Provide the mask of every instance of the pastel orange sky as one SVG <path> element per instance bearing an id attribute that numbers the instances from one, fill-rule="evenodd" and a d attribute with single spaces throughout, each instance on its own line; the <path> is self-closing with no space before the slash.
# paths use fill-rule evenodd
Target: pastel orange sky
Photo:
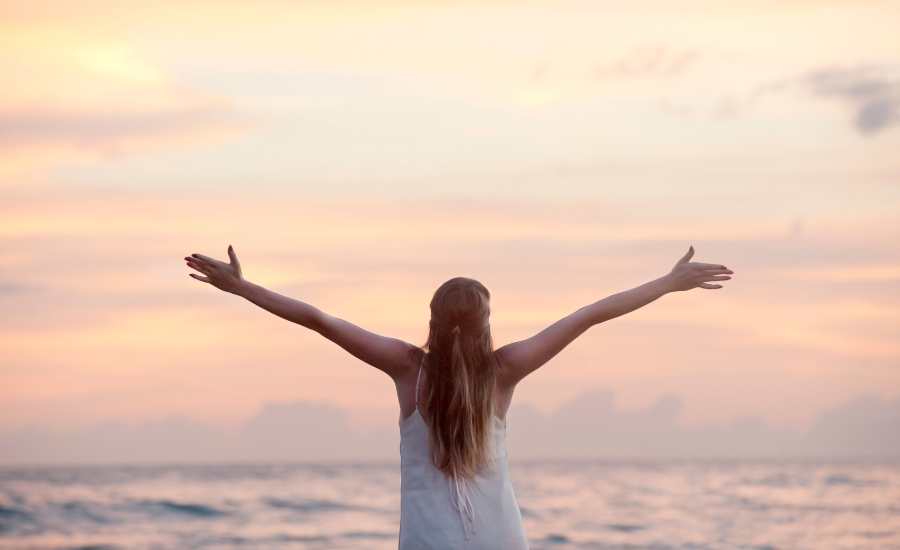
<path id="1" fill-rule="evenodd" d="M 457 274 L 480 279 L 492 292 L 492 326 L 497 346 L 527 336 L 589 302 L 659 277 L 693 244 L 697 261 L 722 262 L 737 273 L 723 290 L 675 293 L 629 315 L 593 328 L 517 389 L 517 399 L 547 410 L 589 388 L 610 388 L 625 408 L 641 408 L 667 392 L 685 398 L 685 422 L 701 426 L 754 415 L 780 426 L 802 426 L 823 409 L 865 392 L 896 398 L 900 391 L 900 2 L 810 1 L 787 2 L 647 2 L 405 2 L 154 2 L 2 3 L 0 67 L 6 77 L 0 96 L 0 323 L 0 428 L 83 425 L 112 419 L 139 422 L 173 414 L 224 424 L 245 420 L 265 402 L 291 400 L 330 401 L 370 420 L 395 421 L 398 409 L 391 380 L 321 337 L 188 277 L 182 258 L 193 251 L 221 258 L 233 243 L 248 279 L 384 334 L 423 344 L 433 290 Z"/>

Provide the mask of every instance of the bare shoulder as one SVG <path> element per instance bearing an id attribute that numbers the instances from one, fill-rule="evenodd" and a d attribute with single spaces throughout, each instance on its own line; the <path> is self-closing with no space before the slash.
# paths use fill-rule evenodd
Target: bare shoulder
<path id="1" fill-rule="evenodd" d="M 511 393 L 518 381 L 514 371 L 509 367 L 503 356 L 504 352 L 504 348 L 501 347 L 494 351 L 493 355 L 497 364 L 498 373 L 497 380 L 498 389 L 502 391 L 507 391 Z"/>
<path id="2" fill-rule="evenodd" d="M 422 348 L 412 345 L 411 344 L 403 362 L 396 371 L 394 379 L 397 386 L 407 384 L 411 379 L 414 384 L 420 366 L 426 353 Z"/>

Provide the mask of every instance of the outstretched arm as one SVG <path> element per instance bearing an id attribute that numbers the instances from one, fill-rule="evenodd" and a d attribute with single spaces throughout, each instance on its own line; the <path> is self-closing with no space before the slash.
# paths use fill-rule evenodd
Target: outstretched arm
<path id="1" fill-rule="evenodd" d="M 496 351 L 503 366 L 502 380 L 507 387 L 513 387 L 527 375 L 539 368 L 592 326 L 625 314 L 646 305 L 667 293 L 695 288 L 715 289 L 723 287 L 718 284 L 709 284 L 705 281 L 730 279 L 733 272 L 722 265 L 687 261 L 693 256 L 693 246 L 676 264 L 670 273 L 631 289 L 617 293 L 585 306 L 557 321 L 532 337 L 503 346 Z"/>
<path id="2" fill-rule="evenodd" d="M 240 296 L 262 308 L 284 319 L 299 324 L 320 334 L 338 345 L 362 361 L 379 369 L 395 379 L 405 373 L 414 362 L 411 353 L 415 346 L 399 339 L 376 334 L 345 320 L 329 314 L 308 303 L 283 295 L 243 279 L 240 264 L 233 249 L 230 245 L 228 251 L 230 262 L 226 263 L 200 254 L 194 254 L 185 258 L 187 265 L 206 275 L 189 274 L 194 278 L 213 285 L 220 289 Z"/>

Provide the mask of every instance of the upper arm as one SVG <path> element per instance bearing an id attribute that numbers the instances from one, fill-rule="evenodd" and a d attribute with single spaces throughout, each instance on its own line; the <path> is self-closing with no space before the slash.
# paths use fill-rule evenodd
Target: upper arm
<path id="1" fill-rule="evenodd" d="M 547 362 L 594 324 L 591 318 L 590 313 L 585 307 L 580 309 L 562 318 L 536 334 L 526 339 L 508 344 L 496 350 L 502 367 L 502 373 L 501 378 L 506 386 L 510 387 L 514 386 L 526 376 L 536 370 Z"/>
<path id="2" fill-rule="evenodd" d="M 397 338 L 383 336 L 367 330 L 341 318 L 322 312 L 318 312 L 314 325 L 314 330 L 341 347 L 362 361 L 386 373 L 395 380 L 405 374 L 416 365 L 415 352 L 420 348 Z"/>

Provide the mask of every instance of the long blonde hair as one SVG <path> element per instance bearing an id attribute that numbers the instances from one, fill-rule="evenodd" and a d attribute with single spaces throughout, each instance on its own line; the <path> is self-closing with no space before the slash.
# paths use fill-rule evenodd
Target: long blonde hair
<path id="1" fill-rule="evenodd" d="M 470 479 L 491 461 L 491 433 L 494 410 L 494 388 L 497 375 L 497 368 L 489 322 L 489 290 L 476 280 L 464 277 L 455 277 L 442 284 L 436 291 L 430 303 L 431 315 L 428 339 L 424 347 L 427 351 L 424 367 L 428 382 L 423 402 L 428 415 L 426 422 L 429 428 L 431 459 L 436 467 L 450 477 Z"/>

